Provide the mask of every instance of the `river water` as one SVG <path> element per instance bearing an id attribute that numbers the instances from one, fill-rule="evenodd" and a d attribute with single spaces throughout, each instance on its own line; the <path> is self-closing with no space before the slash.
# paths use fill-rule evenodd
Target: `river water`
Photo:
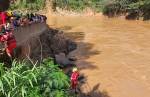
<path id="1" fill-rule="evenodd" d="M 87 80 L 86 84 L 82 86 L 83 92 L 88 93 L 94 97 L 101 97 L 101 96 L 104 90 L 106 95 L 106 92 L 108 96 L 103 97 L 150 97 L 150 22 L 138 21 L 128 21 L 121 18 L 109 18 L 102 16 L 92 16 L 94 17 L 86 16 L 49 16 L 48 20 L 48 24 L 52 27 L 58 28 L 65 31 L 65 35 L 74 40 L 78 43 L 78 49 L 70 53 L 77 56 L 78 60 L 77 64 L 82 75 L 83 73 Z"/>

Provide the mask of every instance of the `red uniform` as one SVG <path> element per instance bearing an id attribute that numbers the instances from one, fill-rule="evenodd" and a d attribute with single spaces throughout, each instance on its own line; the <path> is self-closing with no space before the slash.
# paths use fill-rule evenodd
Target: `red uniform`
<path id="1" fill-rule="evenodd" d="M 76 87 L 78 83 L 78 80 L 79 74 L 76 70 L 76 72 L 73 72 L 71 76 L 71 85 L 72 89 L 76 89 Z"/>
<path id="2" fill-rule="evenodd" d="M 13 53 L 13 51 L 16 47 L 16 41 L 14 36 L 12 32 L 7 32 L 7 33 L 3 35 L 0 37 L 0 41 L 2 42 L 6 41 L 6 50 L 7 54 L 12 55 Z"/>
<path id="3" fill-rule="evenodd" d="M 0 12 L 0 24 L 6 24 L 6 20 L 7 16 L 5 12 Z"/>
<path id="4" fill-rule="evenodd" d="M 8 35 L 7 41 L 7 45 L 6 52 L 12 55 L 13 53 L 13 51 L 16 47 L 16 40 L 13 34 L 11 33 L 13 32 L 9 32 Z"/>

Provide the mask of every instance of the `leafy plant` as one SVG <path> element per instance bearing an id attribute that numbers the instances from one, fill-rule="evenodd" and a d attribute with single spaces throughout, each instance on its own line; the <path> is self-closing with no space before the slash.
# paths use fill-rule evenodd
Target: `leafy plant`
<path id="1" fill-rule="evenodd" d="M 39 10 L 43 8 L 44 8 L 45 4 L 45 0 L 16 0 L 15 2 L 10 5 L 10 10 L 17 10 L 15 9 L 24 10 Z"/>
<path id="2" fill-rule="evenodd" d="M 135 17 L 144 17 L 144 19 L 150 19 L 150 0 L 113 0 L 113 2 L 109 3 L 107 3 L 104 7 L 103 13 L 109 15 L 110 13 L 113 14 L 118 14 L 123 13 L 134 14 L 139 15 Z M 133 16 L 132 14 L 131 16 Z"/>
<path id="3" fill-rule="evenodd" d="M 57 7 L 67 10 L 76 11 L 82 11 L 87 8 L 90 8 L 95 11 L 98 12 L 102 9 L 104 1 L 107 1 L 105 0 L 53 0 L 53 4 Z"/>
<path id="4" fill-rule="evenodd" d="M 9 69 L 4 67 L 2 63 L 0 65 L 0 97 L 70 97 L 69 90 L 68 92 L 69 86 L 69 78 L 59 69 L 57 65 L 54 65 L 53 61 L 49 58 L 44 60 L 43 61 L 39 66 L 36 66 L 36 64 L 32 65 L 26 62 L 20 62 L 14 61 L 12 64 L 12 68 Z"/>

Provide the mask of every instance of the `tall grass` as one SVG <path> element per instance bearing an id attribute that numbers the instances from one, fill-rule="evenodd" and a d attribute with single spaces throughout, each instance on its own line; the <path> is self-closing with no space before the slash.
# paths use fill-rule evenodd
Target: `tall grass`
<path id="1" fill-rule="evenodd" d="M 53 4 L 57 7 L 58 7 L 62 9 L 74 11 L 82 11 L 86 9 L 87 8 L 89 8 L 93 10 L 94 11 L 98 12 L 102 10 L 103 6 L 103 5 L 106 0 L 53 0 Z"/>
<path id="2" fill-rule="evenodd" d="M 110 13 L 114 15 L 116 15 L 122 13 L 127 13 L 132 15 L 130 16 L 134 16 L 135 14 L 135 17 L 144 17 L 144 19 L 150 19 L 150 0 L 113 0 L 113 2 L 107 4 L 104 8 L 103 13 L 109 15 Z"/>
<path id="3" fill-rule="evenodd" d="M 58 7 L 62 9 L 73 11 L 79 11 L 77 12 L 85 10 L 87 8 L 93 9 L 92 10 L 97 12 L 102 11 L 103 8 L 105 3 L 107 3 L 105 2 L 109 0 L 50 0 L 52 4 L 51 8 L 52 7 L 54 10 L 57 6 Z M 23 10 L 39 10 L 43 8 L 44 8 L 45 4 L 45 1 L 47 0 L 17 0 L 12 4 L 10 5 L 10 9 L 12 10 L 16 9 Z"/>
<path id="4" fill-rule="evenodd" d="M 9 69 L 4 67 L 2 63 L 0 63 L 0 97 L 71 97 L 69 94 L 68 90 L 69 88 L 69 78 L 56 66 L 58 65 L 54 65 L 53 61 L 49 58 L 50 59 L 45 59 L 37 68 L 36 64 L 34 65 L 29 64 L 25 62 L 18 62 L 14 61 L 12 65 L 12 68 Z"/>
<path id="5" fill-rule="evenodd" d="M 10 4 L 10 9 L 13 10 L 19 9 L 20 10 L 39 10 L 43 8 L 44 8 L 45 4 L 45 0 L 16 0 L 14 3 Z"/>

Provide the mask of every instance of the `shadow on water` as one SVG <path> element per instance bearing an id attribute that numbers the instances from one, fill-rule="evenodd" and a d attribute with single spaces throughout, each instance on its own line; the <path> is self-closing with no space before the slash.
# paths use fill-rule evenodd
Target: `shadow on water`
<path id="1" fill-rule="evenodd" d="M 101 53 L 101 51 L 95 50 L 93 50 L 93 44 L 90 43 L 80 42 L 79 41 L 77 51 L 75 51 L 75 55 L 76 54 L 78 58 L 77 65 L 78 65 L 80 69 L 97 69 L 97 68 L 94 64 L 93 66 L 94 63 L 90 61 L 87 60 L 92 56 L 97 55 Z"/>
<path id="2" fill-rule="evenodd" d="M 93 87 L 91 88 L 87 82 L 85 81 L 87 81 L 86 77 L 83 76 L 85 75 L 81 75 L 79 79 L 79 84 L 80 82 L 79 88 L 80 94 L 79 92 L 79 97 L 110 97 L 106 91 L 101 91 L 99 90 L 100 86 L 100 83 L 98 83 Z M 82 89 L 81 91 L 83 84 L 84 86 L 85 87 L 87 91 L 85 92 L 86 93 L 82 92 Z"/>
<path id="3" fill-rule="evenodd" d="M 84 32 L 69 32 L 65 33 L 66 37 L 68 37 L 75 41 L 80 41 L 84 39 Z"/>
<path id="4" fill-rule="evenodd" d="M 77 58 L 77 60 L 76 64 L 80 70 L 85 69 L 96 69 L 99 68 L 93 65 L 94 63 L 87 60 L 92 56 L 97 55 L 101 53 L 101 51 L 95 50 L 93 48 L 94 44 L 85 42 L 83 41 L 85 36 L 85 32 L 67 32 L 66 31 L 65 36 L 68 37 L 74 41 L 76 41 L 77 45 L 77 49 L 70 53 L 70 54 L 76 56 Z M 80 75 L 79 82 L 79 97 L 110 97 L 106 91 L 101 91 L 99 90 L 100 86 L 100 85 L 98 82 L 94 87 L 90 87 L 87 82 L 87 77 L 83 76 L 85 75 Z M 84 90 L 86 89 L 88 91 L 84 92 L 83 93 L 82 87 L 85 87 Z"/>
<path id="5" fill-rule="evenodd" d="M 101 53 L 101 52 L 96 50 L 92 50 L 93 46 L 94 45 L 90 43 L 80 42 L 76 42 L 77 44 L 77 49 L 69 53 L 69 56 L 73 57 L 71 56 L 75 57 L 75 58 L 77 61 L 75 63 L 78 67 L 80 70 L 87 69 L 96 69 L 99 68 L 95 66 L 93 62 L 86 60 L 88 59 L 92 56 L 96 55 Z M 71 71 L 72 73 L 72 67 L 75 65 L 71 66 L 73 65 L 69 65 L 68 67 L 67 65 L 66 71 L 69 73 L 66 73 L 70 75 Z M 82 39 L 79 37 L 78 37 L 78 38 Z M 72 37 L 71 39 L 73 39 Z"/>
<path id="6" fill-rule="evenodd" d="M 67 32 L 66 31 L 65 36 L 68 37 L 74 41 L 76 41 L 77 45 L 77 49 L 70 53 L 71 55 L 75 55 L 77 57 L 78 61 L 76 63 L 80 69 L 94 69 L 98 68 L 96 67 L 93 65 L 92 65 L 93 63 L 88 61 L 87 59 L 88 59 L 92 56 L 97 55 L 101 53 L 101 51 L 95 50 L 93 50 L 93 46 L 95 46 L 91 43 L 83 42 L 85 34 L 84 32 Z"/>
<path id="7" fill-rule="evenodd" d="M 71 30 L 73 28 L 70 26 L 63 26 L 58 29 L 60 30 Z"/>
<path id="8" fill-rule="evenodd" d="M 78 95 L 81 97 L 110 97 L 106 91 L 99 91 L 100 84 L 97 84 L 92 88 L 93 89 L 86 93 L 82 93 Z"/>

